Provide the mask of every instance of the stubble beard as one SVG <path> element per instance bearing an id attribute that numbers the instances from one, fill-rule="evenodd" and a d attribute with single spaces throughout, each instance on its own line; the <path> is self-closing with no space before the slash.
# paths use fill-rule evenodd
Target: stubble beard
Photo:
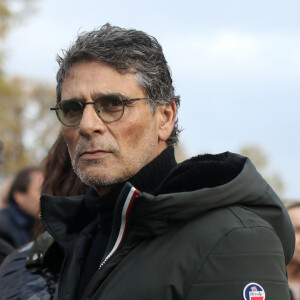
<path id="1" fill-rule="evenodd" d="M 146 138 L 141 144 L 142 151 L 129 155 L 130 157 L 123 158 L 130 164 L 124 163 L 121 158 L 119 162 L 109 167 L 112 171 L 108 174 L 99 174 L 99 169 L 104 159 L 99 159 L 91 161 L 87 161 L 79 160 L 80 154 L 84 149 L 88 149 L 86 145 L 88 142 L 83 141 L 78 143 L 73 154 L 72 152 L 71 154 L 69 144 L 68 149 L 73 169 L 75 173 L 83 183 L 96 189 L 98 188 L 114 186 L 125 182 L 132 177 L 146 165 L 151 161 L 155 147 L 155 143 L 151 138 L 151 134 L 148 134 Z M 105 148 L 97 143 L 97 145 L 92 145 L 96 148 L 105 149 L 108 151 L 112 151 L 117 158 L 118 152 L 116 147 L 107 147 Z M 153 129 L 149 128 L 150 132 Z"/>
<path id="2" fill-rule="evenodd" d="M 90 161 L 80 160 L 80 154 L 87 149 L 95 149 L 99 148 L 100 149 L 105 149 L 105 151 L 112 151 L 110 152 L 116 151 L 111 147 L 104 147 L 98 143 L 91 143 L 81 140 L 77 145 L 74 152 L 72 154 L 68 144 L 68 149 L 71 161 L 72 167 L 75 173 L 79 178 L 82 182 L 89 186 L 94 187 L 106 187 L 120 182 L 116 179 L 111 179 L 104 175 L 100 176 L 96 169 L 101 168 L 101 164 L 104 159 L 98 159 Z M 88 144 L 90 148 L 87 146 Z M 90 169 L 93 168 L 93 170 Z"/>

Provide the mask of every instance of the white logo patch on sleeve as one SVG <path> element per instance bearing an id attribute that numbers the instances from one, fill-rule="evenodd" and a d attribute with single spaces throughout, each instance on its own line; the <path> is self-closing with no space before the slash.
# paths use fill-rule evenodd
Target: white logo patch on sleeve
<path id="1" fill-rule="evenodd" d="M 258 284 L 253 282 L 246 285 L 243 291 L 243 294 L 244 300 L 265 300 L 265 292 L 263 288 Z"/>

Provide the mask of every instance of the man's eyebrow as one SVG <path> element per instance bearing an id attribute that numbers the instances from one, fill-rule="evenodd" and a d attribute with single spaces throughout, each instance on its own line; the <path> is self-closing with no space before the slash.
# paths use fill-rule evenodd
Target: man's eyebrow
<path id="1" fill-rule="evenodd" d="M 128 99 L 128 97 L 120 93 L 107 93 L 95 92 L 91 94 L 91 97 L 93 100 L 94 101 L 101 98 L 102 97 L 113 96 L 117 96 L 121 98 L 122 99 Z M 63 99 L 60 101 L 66 101 L 73 100 L 81 102 L 86 102 L 86 99 L 82 97 L 72 97 L 67 99 Z"/>
<path id="2" fill-rule="evenodd" d="M 122 99 L 126 99 L 128 98 L 124 95 L 120 93 L 106 93 L 94 92 L 96 93 L 92 93 L 91 96 L 91 97 L 94 101 L 102 97 L 113 96 L 117 96 L 121 98 Z"/>
<path id="3" fill-rule="evenodd" d="M 60 99 L 62 100 L 58 102 L 64 101 L 68 101 L 73 100 L 81 102 L 85 102 L 84 98 L 78 97 L 73 97 L 65 99 Z"/>

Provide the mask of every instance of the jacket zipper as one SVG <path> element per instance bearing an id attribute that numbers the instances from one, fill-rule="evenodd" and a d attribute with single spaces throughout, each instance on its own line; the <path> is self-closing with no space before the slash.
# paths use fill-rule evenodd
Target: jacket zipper
<path id="1" fill-rule="evenodd" d="M 139 196 L 139 191 L 133 187 L 132 186 L 130 194 L 129 192 L 127 198 L 123 206 L 123 208 L 121 217 L 124 221 L 125 222 L 122 227 L 122 222 L 118 233 L 118 236 L 111 250 L 110 251 L 101 262 L 97 271 L 94 275 L 91 280 L 92 283 L 93 279 L 101 269 L 103 269 L 104 265 L 113 257 L 118 253 L 120 249 L 125 242 L 126 237 L 125 234 L 127 231 L 127 220 L 130 209 L 134 199 L 138 198 Z M 84 292 L 81 299 L 85 299 L 85 295 L 86 295 L 88 291 L 88 287 L 87 287 Z M 109 248 L 108 244 L 106 251 L 104 252 L 107 252 Z"/>
<path id="2" fill-rule="evenodd" d="M 97 272 L 96 273 L 100 271 L 106 263 L 109 260 L 118 252 L 119 248 L 124 242 L 125 233 L 127 228 L 127 220 L 130 209 L 134 199 L 139 196 L 139 191 L 135 189 L 130 183 L 128 187 L 129 191 L 125 200 L 122 211 L 121 216 L 122 221 L 119 229 L 117 238 L 114 242 L 109 253 L 108 253 L 100 264 Z M 57 293 L 57 300 L 62 300 L 62 291 L 61 293 L 62 286 L 63 272 L 61 272 L 58 280 Z M 68 252 L 66 247 L 60 243 L 59 243 L 62 247 L 64 251 L 65 255 L 62 266 L 61 270 L 65 269 L 67 257 Z M 41 219 L 43 224 L 49 233 L 53 236 L 56 241 L 58 241 L 56 234 L 51 230 L 50 230 L 45 221 L 45 220 Z M 40 210 L 41 216 L 45 215 L 43 208 L 40 201 Z M 84 297 L 88 291 L 87 287 L 82 296 L 82 300 Z M 97 276 L 95 273 L 93 277 Z M 109 245 L 106 251 L 108 251 Z"/>
<path id="3" fill-rule="evenodd" d="M 60 273 L 58 281 L 57 290 L 57 300 L 62 299 L 61 292 L 61 287 L 62 277 L 63 273 Z M 64 259 L 62 265 L 61 271 L 62 269 L 63 271 L 63 268 L 66 263 L 66 257 L 67 257 L 65 254 Z M 66 249 L 67 248 L 63 247 L 65 253 L 66 253 Z"/>
<path id="4" fill-rule="evenodd" d="M 122 221 L 119 230 L 117 238 L 111 250 L 110 251 L 102 261 L 99 266 L 98 271 L 102 268 L 105 263 L 118 251 L 120 246 L 124 243 L 124 238 L 127 230 L 128 216 L 131 209 L 131 204 L 132 206 L 133 201 L 139 197 L 139 191 L 132 187 L 123 206 L 122 215 L 121 214 Z"/>
<path id="5" fill-rule="evenodd" d="M 100 265 L 98 269 L 94 275 L 93 275 L 91 280 L 89 281 L 92 282 L 93 282 L 93 280 L 97 275 L 98 272 L 101 271 L 102 267 L 103 268 L 107 261 L 111 259 L 111 256 L 112 258 L 115 254 L 116 252 L 117 254 L 118 250 L 116 251 L 109 257 L 105 258 L 103 262 Z M 86 289 L 85 289 L 83 294 L 82 295 L 82 299 L 86 299 L 86 295 L 88 291 L 88 290 L 87 286 Z"/>
<path id="6" fill-rule="evenodd" d="M 113 253 L 110 257 L 106 257 L 100 265 L 98 269 L 99 272 L 103 266 L 104 266 L 108 259 L 109 260 L 113 255 Z M 116 250 L 115 254 L 117 252 Z"/>

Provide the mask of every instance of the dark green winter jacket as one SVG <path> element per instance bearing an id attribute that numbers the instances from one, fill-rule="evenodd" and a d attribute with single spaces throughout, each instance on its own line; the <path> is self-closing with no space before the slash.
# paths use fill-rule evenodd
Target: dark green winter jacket
<path id="1" fill-rule="evenodd" d="M 289 300 L 289 294 L 285 266 L 291 258 L 294 250 L 294 232 L 288 215 L 282 203 L 272 189 L 257 172 L 249 159 L 230 153 L 224 153 L 219 155 L 207 155 L 195 157 L 175 167 L 158 189 L 158 195 L 153 195 L 137 191 L 130 183 L 126 183 L 120 195 L 115 209 L 113 229 L 108 247 L 98 271 L 88 285 L 82 299 L 100 300 L 169 300 L 173 299 L 230 300 L 252 299 L 267 300 Z M 89 228 L 89 221 L 83 209 L 84 196 L 67 198 L 43 196 L 41 200 L 42 223 L 64 249 L 65 258 L 55 299 L 73 300 L 80 273 L 80 265 Z M 224 184 L 218 185 L 218 181 L 232 171 L 232 167 L 239 169 L 238 175 Z"/>

